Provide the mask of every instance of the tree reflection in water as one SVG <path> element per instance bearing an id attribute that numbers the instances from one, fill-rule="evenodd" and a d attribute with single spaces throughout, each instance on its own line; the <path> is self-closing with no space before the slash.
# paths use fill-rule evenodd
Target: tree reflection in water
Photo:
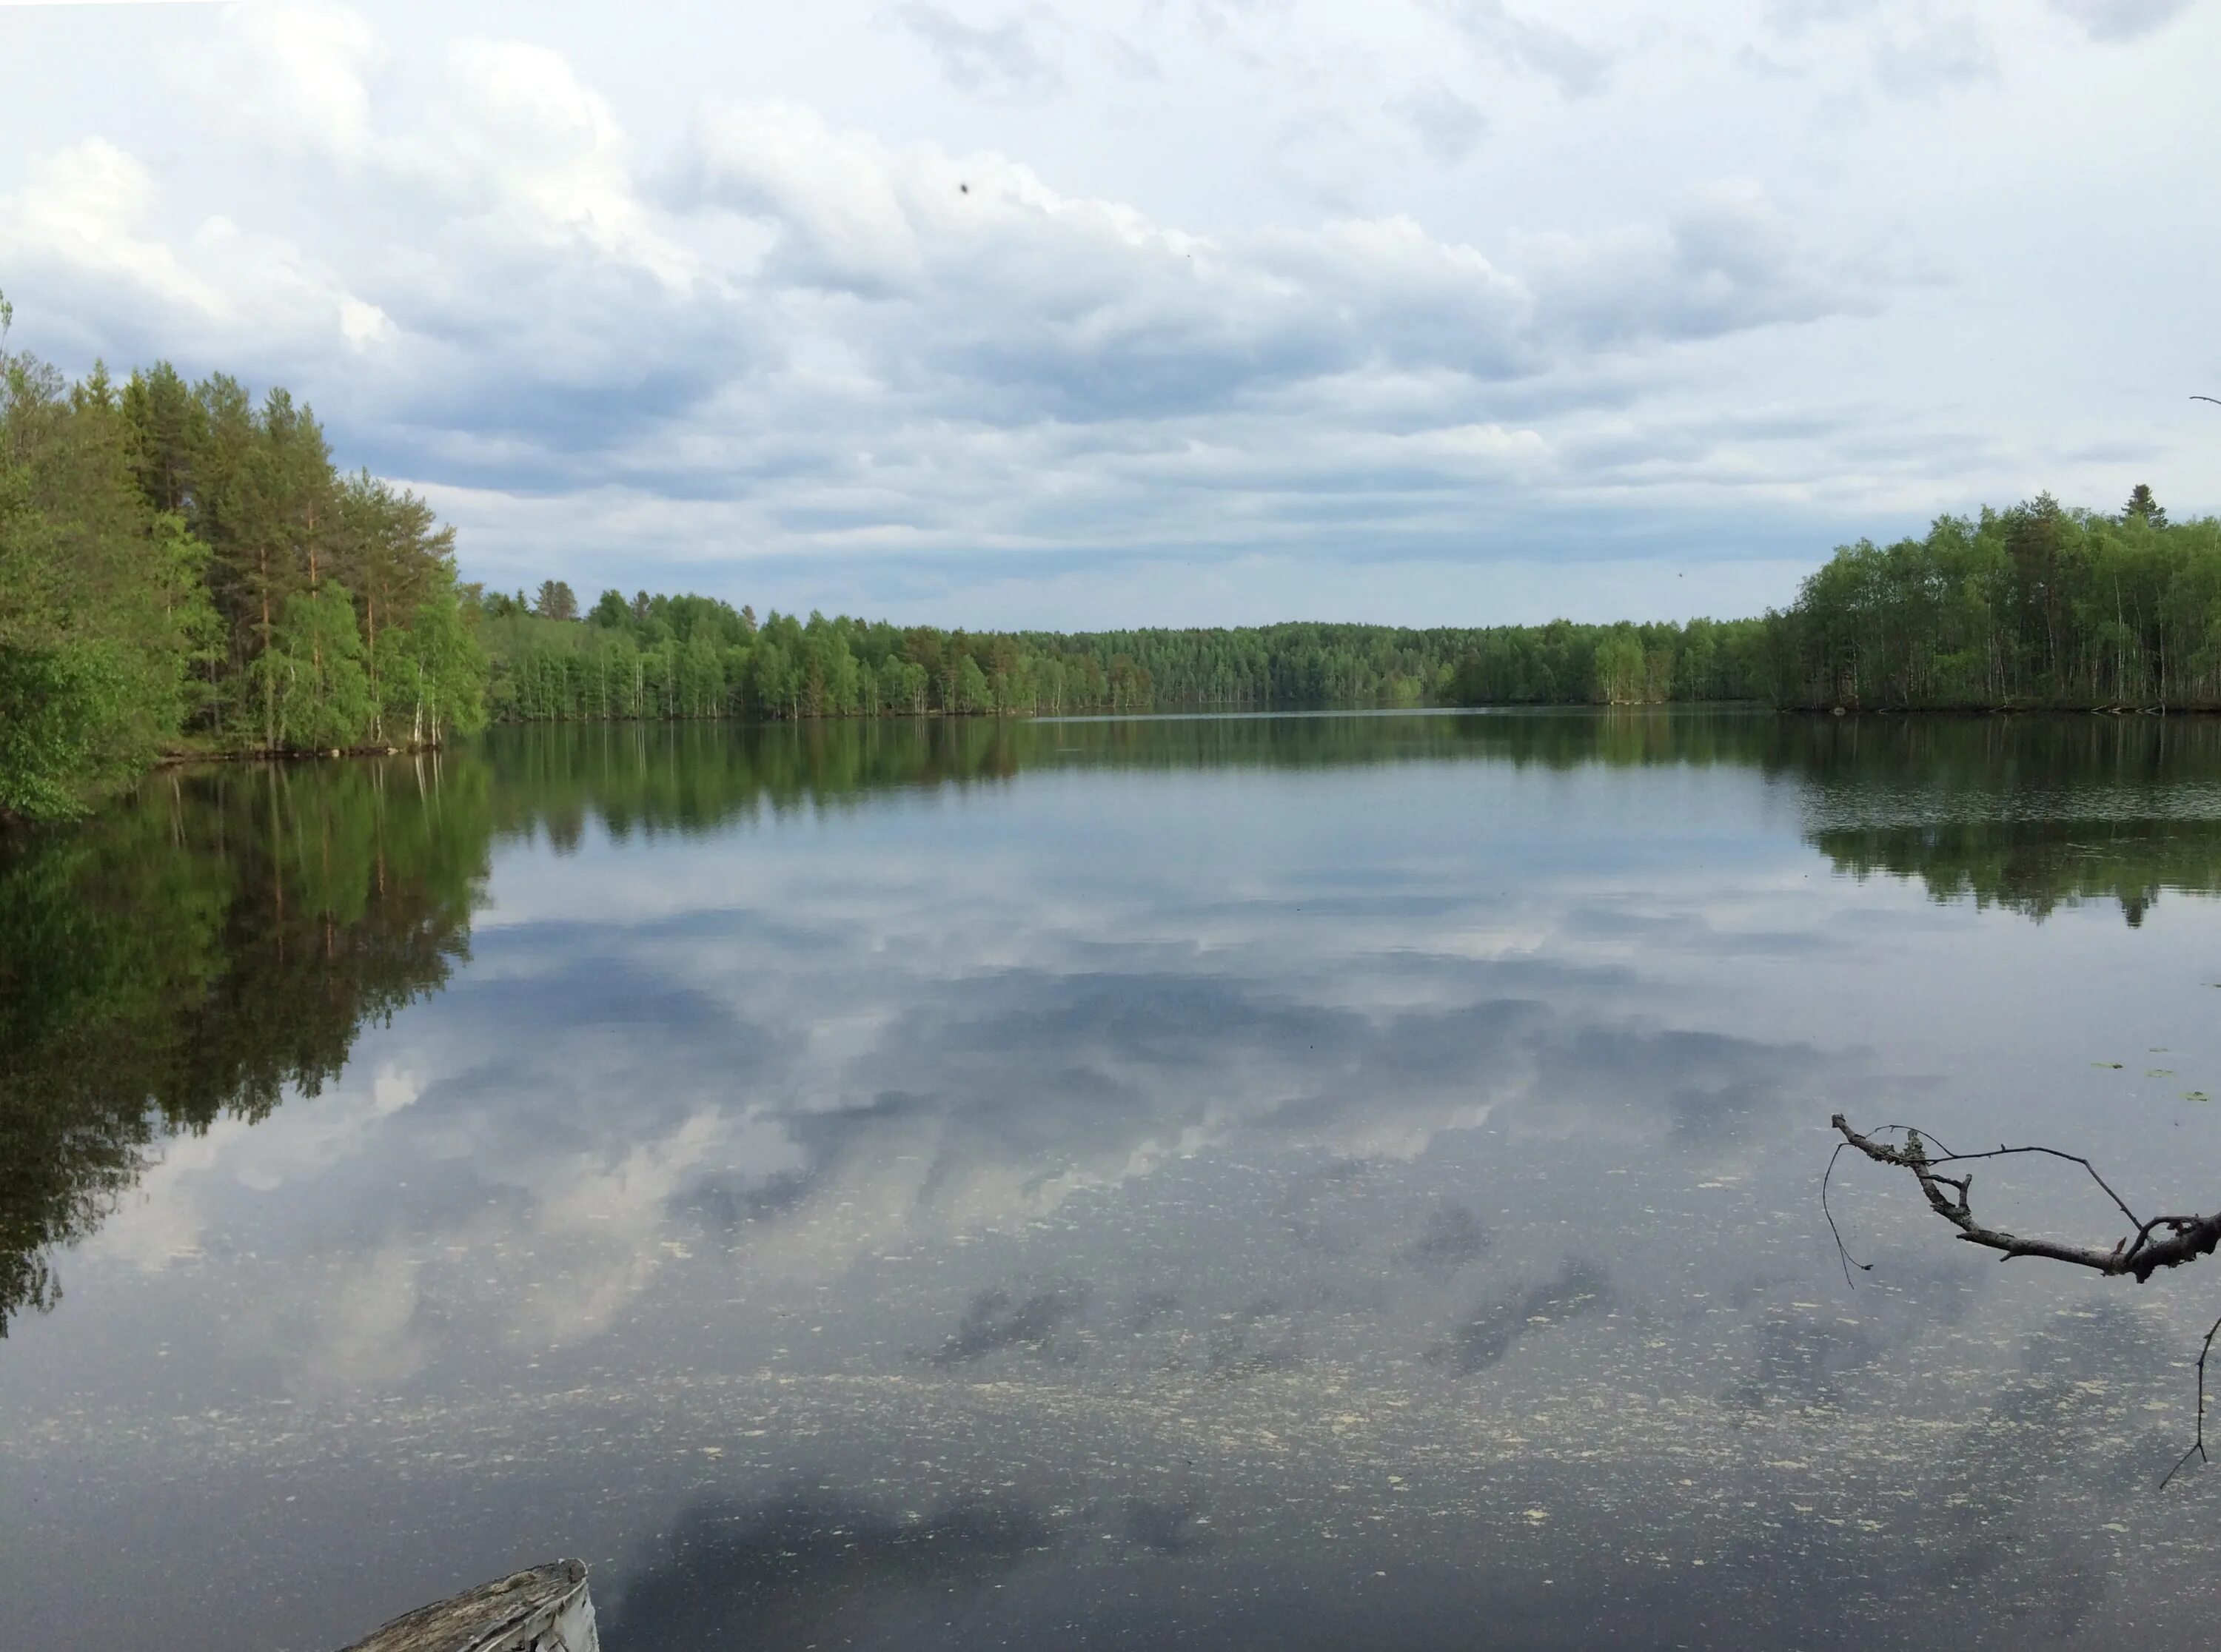
<path id="1" fill-rule="evenodd" d="M 2110 898 L 2137 925 L 2161 893 L 2221 891 L 2221 719 L 1825 718 L 1659 708 L 1407 716 L 1170 718 L 1021 722 L 982 719 L 773 726 L 620 725 L 510 730 L 446 755 L 283 766 L 236 765 L 158 776 L 94 820 L 0 846 L 0 1327 L 59 1298 L 52 1253 L 89 1233 L 139 1175 L 164 1138 L 228 1116 L 258 1120 L 289 1094 L 311 1096 L 343 1069 L 360 1027 L 440 988 L 464 957 L 496 841 L 541 835 L 560 854 L 595 828 L 610 837 L 714 832 L 766 814 L 855 807 L 902 789 L 1007 785 L 1026 772 L 1085 766 L 1148 770 L 1303 769 L 1473 761 L 1562 770 L 1637 766 L 1741 767 L 1794 791 L 1805 839 L 1845 875 L 1918 879 L 1939 902 L 1969 899 L 2041 920 L 2063 905 Z"/>
<path id="2" fill-rule="evenodd" d="M 205 1130 L 219 1117 L 263 1118 L 289 1093 L 312 1096 L 345 1067 L 359 1028 L 440 988 L 467 951 L 470 912 L 487 870 L 491 815 L 485 766 L 429 756 L 376 762 L 241 766 L 151 779 L 131 798 L 81 825 L 41 832 L 0 848 L 0 1336 L 16 1314 L 52 1308 L 61 1293 L 51 1252 L 87 1234 L 137 1179 L 163 1137 Z"/>

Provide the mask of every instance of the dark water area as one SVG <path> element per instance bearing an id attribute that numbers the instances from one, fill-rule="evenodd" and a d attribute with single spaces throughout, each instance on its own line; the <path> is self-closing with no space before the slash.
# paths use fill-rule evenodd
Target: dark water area
<path id="1" fill-rule="evenodd" d="M 1831 1113 L 2096 1153 L 2130 1202 L 2191 1211 L 2221 1202 L 2221 725 L 2197 719 L 1836 720 L 1669 711 L 511 730 L 434 757 L 166 773 L 88 823 L 0 849 L 0 1647 L 332 1648 L 420 1601 L 558 1554 L 589 1561 L 609 1648 L 2175 1646 L 2211 1639 L 2221 1468 L 2153 1488 L 2192 1436 L 2192 1358 L 2221 1300 L 2221 1262 L 2140 1287 L 1973 1253 L 1876 1166 L 1840 1166 L 1832 1197 L 1865 1272 L 1848 1287 L 1818 1200 Z M 1981 1166 L 1978 1197 L 2000 1225 L 2103 1240 L 2121 1220 L 2068 1166 Z"/>

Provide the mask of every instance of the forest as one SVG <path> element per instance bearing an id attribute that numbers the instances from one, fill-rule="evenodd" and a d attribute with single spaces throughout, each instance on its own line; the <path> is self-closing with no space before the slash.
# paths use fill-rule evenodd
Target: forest
<path id="1" fill-rule="evenodd" d="M 496 719 L 521 721 L 742 717 L 766 720 L 900 714 L 1023 714 L 1502 705 L 1737 702 L 1819 710 L 2221 709 L 2221 521 L 2207 517 L 2177 524 L 2140 483 L 2117 514 L 2065 508 L 2049 495 L 2007 508 L 1937 519 L 1924 538 L 1842 546 L 1804 582 L 1790 606 L 1750 620 L 1417 629 L 1325 623 L 1062 633 L 943 631 L 821 614 L 757 616 L 712 598 L 606 592 L 584 614 L 566 584 L 481 597 Z"/>
<path id="2" fill-rule="evenodd" d="M 483 725 L 487 664 L 454 570 L 454 536 L 422 500 L 361 471 L 341 473 L 312 410 L 276 389 L 258 399 L 238 380 L 219 374 L 191 383 L 166 363 L 116 382 L 100 366 L 75 383 L 35 358 L 0 349 L 0 819 L 66 817 L 166 755 L 289 752 L 429 745 Z M 10 315 L 0 299 L 0 346 Z"/>
<path id="3" fill-rule="evenodd" d="M 731 717 L 771 720 L 941 714 L 1061 715 L 1191 709 L 1236 710 L 1401 708 L 1436 705 L 1624 703 L 1766 701 L 1774 673 L 1767 620 L 1416 629 L 1352 624 L 1292 623 L 1246 627 L 1077 633 L 948 631 L 844 617 L 754 613 L 711 598 L 606 592 L 583 614 L 566 584 L 549 580 L 532 597 L 492 593 L 481 598 L 485 635 L 493 664 L 489 706 L 497 720 L 544 721 Z"/>
<path id="4" fill-rule="evenodd" d="M 1866 541 L 1841 549 L 1807 579 L 1788 612 L 1770 617 L 1781 673 L 1770 698 L 1797 708 L 1985 710 L 2046 708 L 2092 710 L 2221 708 L 2221 522 L 2210 517 L 2175 524 L 2141 483 L 2113 515 L 2065 508 L 2049 495 L 2007 509 L 1937 520 L 1926 535 L 1881 547 Z"/>

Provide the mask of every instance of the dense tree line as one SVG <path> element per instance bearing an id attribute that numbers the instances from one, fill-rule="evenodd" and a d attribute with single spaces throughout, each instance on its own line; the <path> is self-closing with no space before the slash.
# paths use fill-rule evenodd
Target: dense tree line
<path id="1" fill-rule="evenodd" d="M 1937 520 L 1926 536 L 1880 547 L 1867 541 L 1842 549 L 1805 582 L 1794 606 L 1774 620 L 1782 675 L 1774 694 L 1782 703 L 1809 708 L 2168 709 L 2221 708 L 2221 521 L 2208 518 L 2175 524 L 2141 484 L 2121 512 L 2110 515 L 2063 508 L 2048 494 L 2008 509 Z"/>
<path id="2" fill-rule="evenodd" d="M 364 473 L 340 474 L 314 415 L 278 389 L 259 399 L 222 374 L 191 384 L 166 363 L 116 382 L 101 367 L 75 383 L 31 356 L 0 352 L 0 817 L 64 815 L 172 750 L 283 751 L 429 744 L 483 723 L 486 664 L 455 580 L 452 536 L 422 500 Z"/>
<path id="3" fill-rule="evenodd" d="M 2117 515 L 2064 509 L 2048 496 L 2009 509 L 1939 520 L 1924 539 L 1843 546 L 1805 582 L 1790 608 L 1744 620 L 1417 628 L 1326 624 L 1062 633 L 947 631 L 819 614 L 756 616 L 712 598 L 605 593 L 584 614 L 566 584 L 485 599 L 496 716 L 515 721 L 1108 713 L 1188 708 L 1252 710 L 1502 705 L 1743 702 L 1820 708 L 2221 708 L 2221 524 L 2210 518 L 2174 525 L 2142 486 Z"/>
<path id="4" fill-rule="evenodd" d="M 496 718 L 522 721 L 744 717 L 776 720 L 852 716 L 1018 714 L 1146 710 L 1157 701 L 1149 673 L 1126 652 L 1084 645 L 1095 639 L 901 627 L 882 621 L 771 614 L 760 625 L 752 610 L 704 596 L 604 594 L 578 621 L 563 618 L 577 608 L 566 585 L 547 581 L 533 601 L 494 593 L 483 598 L 484 631 L 494 663 L 490 701 Z"/>
<path id="5" fill-rule="evenodd" d="M 1185 708 L 1250 710 L 1472 705 L 1758 700 L 1767 696 L 1775 672 L 1767 621 L 1436 629 L 1303 623 L 1237 628 L 1060 633 L 948 631 L 840 617 L 754 614 L 708 597 L 604 595 L 580 619 L 568 588 L 548 581 L 536 595 L 486 595 L 484 628 L 494 660 L 491 705 L 497 719 L 522 721 L 744 717 L 773 720 L 882 715 L 1107 714 Z"/>

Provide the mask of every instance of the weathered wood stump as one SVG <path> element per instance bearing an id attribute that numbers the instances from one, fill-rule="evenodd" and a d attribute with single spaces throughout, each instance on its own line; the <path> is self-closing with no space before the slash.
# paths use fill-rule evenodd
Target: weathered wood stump
<path id="1" fill-rule="evenodd" d="M 583 1562 L 566 1559 L 521 1572 L 397 1618 L 343 1652 L 598 1652 L 597 1633 Z"/>

